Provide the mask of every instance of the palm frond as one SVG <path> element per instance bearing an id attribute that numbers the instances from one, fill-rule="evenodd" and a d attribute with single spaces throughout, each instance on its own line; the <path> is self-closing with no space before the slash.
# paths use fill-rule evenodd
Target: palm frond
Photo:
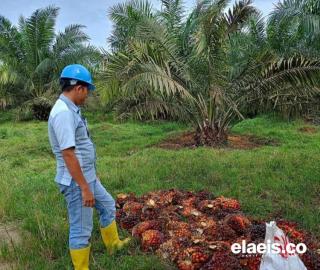
<path id="1" fill-rule="evenodd" d="M 257 72 L 248 72 L 246 76 L 233 85 L 233 88 L 240 89 L 242 102 L 246 102 L 247 106 L 255 107 L 260 111 L 262 108 L 271 110 L 282 106 L 289 100 L 296 100 L 296 101 L 307 98 L 311 99 L 317 94 L 319 94 L 319 89 L 320 75 L 319 77 L 320 62 L 306 59 L 300 56 L 296 56 L 288 59 L 280 59 L 269 64 L 261 73 Z"/>
<path id="2" fill-rule="evenodd" d="M 284 2 L 279 2 L 273 12 L 272 12 L 268 22 L 268 34 L 270 42 L 275 50 L 281 55 L 287 57 L 296 53 L 304 53 L 305 56 L 317 55 L 318 58 L 320 54 L 315 52 L 319 51 L 320 31 L 320 7 L 318 1 L 310 0 L 285 0 Z"/>
<path id="3" fill-rule="evenodd" d="M 41 57 L 38 52 L 46 50 L 51 46 L 55 36 L 54 29 L 56 17 L 57 17 L 59 8 L 52 6 L 48 7 L 43 9 L 39 9 L 34 12 L 31 17 L 25 20 L 25 32 L 23 32 L 23 39 L 27 52 L 30 56 L 29 68 L 35 67 L 39 64 Z"/>
<path id="4" fill-rule="evenodd" d="M 276 22 L 280 23 L 288 20 L 292 21 L 298 18 L 301 20 L 301 26 L 304 27 L 307 32 L 312 32 L 314 33 L 319 32 L 320 26 L 320 22 L 319 18 L 320 12 L 320 6 L 317 1 L 303 0 L 284 0 L 283 2 L 279 2 L 274 10 L 271 14 L 270 21 Z"/>
<path id="5" fill-rule="evenodd" d="M 108 13 L 109 17 L 114 23 L 113 29 L 111 35 L 108 39 L 111 45 L 112 50 L 115 51 L 125 48 L 127 43 L 129 39 L 135 35 L 135 31 L 136 27 L 143 18 L 148 18 L 153 17 L 152 8 L 151 3 L 147 0 L 144 1 L 140 0 L 132 0 L 124 3 L 120 3 L 110 8 Z"/>
<path id="6" fill-rule="evenodd" d="M 11 22 L 6 18 L 2 16 L 0 16 L 0 60 L 8 62 L 12 62 L 19 61 L 23 60 L 25 54 L 22 48 L 22 43 L 21 45 L 22 38 L 16 27 L 12 26 Z"/>
<path id="7" fill-rule="evenodd" d="M 270 85 L 274 87 L 277 85 L 281 85 L 283 82 L 291 84 L 293 88 L 297 88 L 301 85 L 315 85 L 319 83 L 320 65 L 320 61 L 314 60 L 309 60 L 302 57 L 293 57 L 289 59 L 281 59 L 277 62 L 272 64 L 262 73 L 263 79 L 260 83 L 261 87 L 266 87 Z"/>
<path id="8" fill-rule="evenodd" d="M 131 0 L 123 3 L 119 3 L 115 5 L 110 8 L 108 14 L 110 18 L 114 23 L 118 24 L 127 25 L 129 19 L 138 19 L 142 17 L 151 17 L 152 15 L 152 6 L 150 2 L 146 0 L 144 1 L 135 0 Z"/>
<path id="9" fill-rule="evenodd" d="M 115 101 L 114 110 L 119 120 L 125 120 L 131 118 L 139 120 L 143 120 L 170 119 L 175 120 L 188 119 L 189 114 L 188 113 L 187 108 L 184 103 L 178 101 L 179 100 L 160 95 L 154 92 L 151 92 L 146 89 L 141 89 L 138 95 L 133 96 L 129 95 L 122 96 Z"/>
<path id="10" fill-rule="evenodd" d="M 89 41 L 89 36 L 82 30 L 86 27 L 85 26 L 77 24 L 73 24 L 66 27 L 64 31 L 59 33 L 58 34 L 55 39 L 55 42 L 53 46 L 53 50 L 57 58 L 63 56 L 64 51 L 69 50 L 73 47 L 76 46 L 82 45 L 83 42 L 85 42 Z"/>
<path id="11" fill-rule="evenodd" d="M 129 91 L 135 88 L 137 84 L 138 84 L 142 81 L 146 83 L 150 88 L 154 89 L 154 91 L 158 91 L 163 94 L 165 94 L 169 96 L 177 94 L 177 93 L 185 97 L 191 98 L 188 89 L 180 82 L 174 79 L 169 72 L 169 69 L 165 70 L 156 64 L 154 63 L 145 63 L 137 69 L 128 81 L 123 86 L 124 91 Z"/>
<path id="12" fill-rule="evenodd" d="M 182 24 L 182 20 L 184 16 L 184 12 L 185 12 L 182 0 L 161 0 L 162 6 L 161 11 L 159 14 L 160 19 L 166 27 L 167 27 L 168 31 L 176 31 L 180 28 Z"/>
<path id="13" fill-rule="evenodd" d="M 229 9 L 226 15 L 227 25 L 228 23 L 229 32 L 233 32 L 241 29 L 242 27 L 247 21 L 250 17 L 258 13 L 257 9 L 253 6 L 252 7 L 253 0 L 239 0 L 241 1 L 235 3 L 232 9 Z"/>

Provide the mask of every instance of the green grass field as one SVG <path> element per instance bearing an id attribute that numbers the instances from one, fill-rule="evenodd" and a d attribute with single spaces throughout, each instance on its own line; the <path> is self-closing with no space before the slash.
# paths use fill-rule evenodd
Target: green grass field
<path id="1" fill-rule="evenodd" d="M 90 129 L 97 146 L 98 156 L 98 172 L 103 183 L 113 195 L 122 192 L 133 192 L 140 194 L 153 190 L 175 188 L 194 190 L 208 189 L 216 195 L 222 195 L 237 198 L 241 202 L 244 212 L 255 217 L 270 220 L 277 216 L 298 222 L 301 227 L 320 237 L 320 133 L 318 127 L 316 134 L 298 132 L 299 127 L 307 126 L 302 121 L 286 122 L 267 116 L 243 121 L 233 128 L 233 133 L 255 135 L 277 140 L 280 146 L 266 146 L 250 150 L 212 149 L 206 148 L 174 150 L 160 149 L 152 146 L 167 137 L 187 129 L 183 124 L 161 122 L 144 124 L 131 122 L 121 124 L 110 121 L 110 116 L 99 115 L 89 115 Z M 0 158 L 1 162 L 0 179 L 1 190 L 0 197 L 0 224 L 16 224 L 20 229 L 24 241 L 11 250 L 5 244 L 1 248 L 0 261 L 15 262 L 19 269 L 72 269 L 68 251 L 68 227 L 66 211 L 63 197 L 59 193 L 54 181 L 55 169 L 55 160 L 51 152 L 47 135 L 47 122 L 33 122 L 17 123 L 9 121 L 10 116 L 2 114 L 0 126 Z M 92 241 L 91 269 L 127 270 L 175 269 L 150 254 L 146 255 L 140 252 L 137 244 L 126 250 L 110 257 L 106 254 L 99 234 L 97 218 L 95 216 L 95 228 Z"/>

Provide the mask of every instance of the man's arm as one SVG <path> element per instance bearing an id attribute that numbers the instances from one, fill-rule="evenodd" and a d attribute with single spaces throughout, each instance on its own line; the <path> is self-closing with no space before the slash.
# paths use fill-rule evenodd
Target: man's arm
<path id="1" fill-rule="evenodd" d="M 89 186 L 84 177 L 78 160 L 76 156 L 74 151 L 74 147 L 66 149 L 62 150 L 63 157 L 70 174 L 72 177 L 78 184 L 82 192 L 82 197 L 84 206 L 89 207 L 93 207 L 95 203 L 95 201 L 94 196 L 89 187 Z"/>

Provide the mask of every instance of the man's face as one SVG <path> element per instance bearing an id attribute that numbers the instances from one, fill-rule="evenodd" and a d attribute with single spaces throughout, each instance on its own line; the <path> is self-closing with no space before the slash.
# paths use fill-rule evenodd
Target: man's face
<path id="1" fill-rule="evenodd" d="M 76 85 L 76 94 L 77 104 L 75 105 L 83 105 L 88 96 L 88 93 L 89 91 L 87 86 L 78 85 L 77 87 Z"/>

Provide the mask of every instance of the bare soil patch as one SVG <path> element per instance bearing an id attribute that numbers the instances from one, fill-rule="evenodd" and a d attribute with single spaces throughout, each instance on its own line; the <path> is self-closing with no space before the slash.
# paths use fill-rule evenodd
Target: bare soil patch
<path id="1" fill-rule="evenodd" d="M 21 243 L 22 240 L 21 235 L 17 227 L 17 226 L 10 224 L 0 224 L 0 244 L 6 244 L 10 247 L 12 247 Z"/>
<path id="2" fill-rule="evenodd" d="M 243 149 L 251 149 L 267 145 L 276 146 L 280 144 L 274 140 L 267 138 L 263 138 L 250 135 L 238 135 L 232 134 L 228 136 L 228 140 L 226 144 L 222 146 L 219 146 L 219 148 Z M 193 132 L 186 132 L 177 136 L 171 137 L 156 145 L 161 148 L 168 149 L 177 150 L 183 148 L 197 148 L 196 143 L 194 138 L 196 134 Z"/>
<path id="3" fill-rule="evenodd" d="M 0 261 L 0 270 L 12 270 L 16 269 L 16 266 L 13 264 L 5 263 L 1 263 Z"/>
<path id="4" fill-rule="evenodd" d="M 311 127 L 305 126 L 306 127 L 299 128 L 298 131 L 305 133 L 307 133 L 312 134 L 317 133 L 317 129 L 315 127 Z"/>
<path id="5" fill-rule="evenodd" d="M 17 226 L 12 224 L 0 224 L 0 246 L 4 245 L 8 246 L 9 249 L 13 249 L 15 246 L 19 245 L 22 241 L 22 239 L 21 234 Z M 17 269 L 17 267 L 15 263 L 1 261 L 1 257 L 0 259 L 0 270 L 10 270 Z"/>

